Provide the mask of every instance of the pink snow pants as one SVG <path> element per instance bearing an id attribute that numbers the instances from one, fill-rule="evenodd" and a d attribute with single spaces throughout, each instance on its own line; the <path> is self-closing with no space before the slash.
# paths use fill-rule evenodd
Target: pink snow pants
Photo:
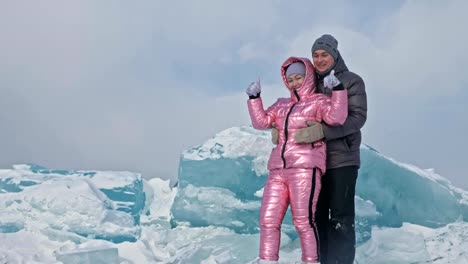
<path id="1" fill-rule="evenodd" d="M 289 205 L 291 205 L 291 210 L 293 219 L 293 223 L 300 238 L 302 253 L 302 261 L 307 262 L 319 262 L 319 241 L 317 227 L 315 221 L 315 215 L 319 193 L 321 188 L 321 178 L 322 174 L 320 169 L 302 169 L 292 168 L 290 169 L 282 169 L 272 170 L 265 184 L 260 214 L 260 248 L 259 255 L 260 259 L 266 260 L 277 261 L 279 257 L 280 238 L 281 234 L 280 229 L 284 216 Z"/>

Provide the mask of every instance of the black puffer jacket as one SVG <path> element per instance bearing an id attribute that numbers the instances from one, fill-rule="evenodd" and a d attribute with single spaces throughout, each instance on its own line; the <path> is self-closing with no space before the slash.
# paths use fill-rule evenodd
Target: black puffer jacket
<path id="1" fill-rule="evenodd" d="M 364 82 L 360 76 L 354 73 L 349 71 L 345 63 L 340 54 L 334 67 L 329 70 L 335 69 L 335 75 L 348 91 L 348 116 L 344 125 L 340 126 L 328 126 L 322 122 L 326 143 L 327 141 L 327 169 L 331 169 L 341 167 L 355 165 L 360 167 L 360 158 L 361 130 L 367 119 L 367 100 Z M 331 90 L 323 87 L 323 79 L 328 73 L 317 74 L 317 88 L 319 92 L 326 94 L 331 94 Z"/>

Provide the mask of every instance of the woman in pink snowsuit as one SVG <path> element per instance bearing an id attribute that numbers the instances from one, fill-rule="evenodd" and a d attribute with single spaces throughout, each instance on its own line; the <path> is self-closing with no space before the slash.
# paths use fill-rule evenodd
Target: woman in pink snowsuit
<path id="1" fill-rule="evenodd" d="M 257 129 L 271 129 L 274 122 L 279 132 L 279 142 L 272 151 L 268 164 L 269 176 L 265 184 L 260 215 L 260 262 L 265 261 L 277 261 L 280 243 L 280 228 L 287 208 L 290 204 L 294 225 L 300 237 L 302 253 L 302 262 L 307 263 L 319 263 L 318 234 L 315 222 L 315 214 L 317 202 L 321 186 L 321 178 L 326 168 L 326 146 L 324 142 L 306 143 L 296 143 L 297 129 L 307 127 L 306 121 L 325 122 L 330 125 L 342 125 L 347 117 L 347 92 L 337 79 L 330 82 L 333 90 L 331 98 L 323 94 L 315 93 L 315 71 L 311 61 L 306 58 L 290 57 L 282 64 L 281 71 L 282 79 L 291 94 L 291 98 L 280 98 L 265 111 L 259 94 L 261 90 L 259 82 L 252 83 L 247 90 L 249 96 L 248 107 L 253 127 Z"/>

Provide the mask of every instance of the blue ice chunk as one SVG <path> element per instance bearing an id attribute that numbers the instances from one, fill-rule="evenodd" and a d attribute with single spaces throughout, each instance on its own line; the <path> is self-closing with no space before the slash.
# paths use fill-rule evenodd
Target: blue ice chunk
<path id="1" fill-rule="evenodd" d="M 35 181 L 21 180 L 20 179 L 19 183 L 16 183 L 13 178 L 0 178 L 0 193 L 17 192 L 21 192 L 25 186 L 26 187 L 32 186 L 37 184 L 39 183 Z"/>
<path id="2" fill-rule="evenodd" d="M 212 187 L 197 187 L 190 184 L 179 190 L 173 205 L 172 210 L 174 216 L 177 221 L 190 222 L 192 226 L 199 227 L 213 225 L 226 227 L 235 230 L 240 233 L 254 233 L 258 232 L 258 227 L 256 223 L 258 219 L 261 199 L 257 198 L 247 201 L 243 201 L 237 198 L 233 192 L 224 188 Z"/>
<path id="3" fill-rule="evenodd" d="M 33 173 L 44 174 L 53 174 L 68 175 L 72 175 L 81 174 L 84 176 L 92 176 L 96 174 L 96 172 L 84 172 L 76 170 L 62 170 L 52 169 L 52 170 L 42 166 L 35 164 L 25 164 L 28 165 L 30 169 Z"/>
<path id="4" fill-rule="evenodd" d="M 23 229 L 24 222 L 13 226 L 10 219 L 22 219 L 22 211 L 14 208 L 20 208 L 24 205 L 20 205 L 23 195 L 28 195 L 29 191 L 41 189 L 43 185 L 46 191 L 49 186 L 57 186 L 65 181 L 72 187 L 74 182 L 78 184 L 87 183 L 105 209 L 105 216 L 101 223 L 102 227 L 92 230 L 87 223 L 74 223 L 70 222 L 67 231 L 87 237 L 102 239 L 118 243 L 126 241 L 135 242 L 139 234 L 140 215 L 145 205 L 145 193 L 143 189 L 143 180 L 140 174 L 128 172 L 63 170 L 50 170 L 42 166 L 33 164 L 13 165 L 13 169 L 5 170 L 0 170 L 0 200 L 4 209 L 0 214 L 0 233 L 7 233 L 16 232 Z M 39 203 L 24 206 L 32 206 L 42 213 L 46 210 L 63 210 L 63 208 L 47 208 L 44 202 L 33 198 L 28 202 Z M 112 224 L 120 231 L 111 233 L 103 230 L 108 230 Z M 55 229 L 60 227 L 50 226 Z M 54 196 L 53 191 L 50 196 Z M 28 217 L 26 220 L 31 221 Z"/>
<path id="5" fill-rule="evenodd" d="M 116 187 L 111 189 L 107 189 L 101 188 L 100 190 L 110 199 L 115 202 L 116 208 L 117 210 L 125 212 L 131 214 L 134 219 L 136 224 L 140 224 L 140 214 L 144 208 L 145 204 L 145 194 L 143 190 L 143 182 L 142 178 L 137 178 L 130 184 L 123 187 Z"/>
<path id="6" fill-rule="evenodd" d="M 243 127 L 225 130 L 202 145 L 189 149 L 182 156 L 179 164 L 179 188 L 172 209 L 174 222 L 188 222 L 193 226 L 207 226 L 211 225 L 228 227 L 239 233 L 253 233 L 258 231 L 258 210 L 243 205 L 260 202 L 257 191 L 262 189 L 267 176 L 266 164 L 257 161 L 267 160 L 272 146 L 267 143 L 270 137 L 269 132 L 260 133 L 250 128 Z M 356 203 L 357 211 L 356 222 L 357 238 L 360 243 L 370 239 L 372 225 L 395 227 L 401 226 L 404 221 L 430 227 L 438 227 L 461 219 L 468 219 L 468 194 L 460 189 L 453 187 L 448 180 L 432 172 L 398 162 L 384 156 L 376 150 L 366 145 L 361 145 L 362 162 L 357 184 Z M 288 234 L 295 233 L 289 213 L 284 219 L 283 228 Z M 258 168 L 260 163 L 265 167 Z M 261 154 L 252 155 L 256 151 Z M 218 193 L 212 193 L 215 189 Z M 372 208 L 368 208 L 370 203 Z"/>
<path id="7" fill-rule="evenodd" d="M 455 221 L 461 218 L 468 219 L 468 204 L 461 202 L 462 198 L 462 193 L 451 185 L 449 181 L 429 171 L 425 171 L 413 166 L 399 163 L 382 155 L 373 149 L 366 147 L 361 148 L 362 164 L 360 171 L 356 188 L 358 197 L 371 201 L 376 205 L 376 209 L 382 214 L 376 220 L 376 224 L 383 226 L 396 227 L 401 226 L 403 222 L 407 222 L 430 227 L 439 227 Z"/>
<path id="8" fill-rule="evenodd" d="M 248 157 L 240 157 L 236 159 L 226 158 L 199 160 L 187 160 L 182 158 L 180 161 L 179 174 L 179 187 L 184 188 L 190 183 L 195 186 L 208 186 L 225 188 L 235 193 L 239 199 L 255 199 L 254 193 L 265 183 L 266 177 L 258 177 L 252 169 L 252 162 L 254 157 L 246 156 Z"/>
<path id="9" fill-rule="evenodd" d="M 83 249 L 62 253 L 58 253 L 56 257 L 57 261 L 60 261 L 65 264 L 116 264 L 120 263 L 119 261 L 118 248 L 105 248 L 103 249 Z"/>
<path id="10" fill-rule="evenodd" d="M 12 178 L 2 178 L 4 179 L 0 179 L 0 193 L 17 192 L 21 192 L 22 188 L 21 190 L 20 186 L 12 181 Z"/>
<path id="11" fill-rule="evenodd" d="M 23 224 L 19 223 L 1 223 L 0 221 L 0 233 L 15 233 L 23 229 L 24 228 Z"/>
<path id="12" fill-rule="evenodd" d="M 111 200 L 115 202 L 116 210 L 122 211 L 131 214 L 134 219 L 136 224 L 139 224 L 140 214 L 144 207 L 145 203 L 145 194 L 143 188 L 143 181 L 141 175 L 135 173 L 134 180 L 126 185 L 117 185 L 112 188 L 100 187 L 98 171 L 63 170 L 51 170 L 45 167 L 35 164 L 26 164 L 22 165 L 15 165 L 14 168 L 20 168 L 24 170 L 21 181 L 13 177 L 0 177 L 0 193 L 16 192 L 20 192 L 26 187 L 27 187 L 39 184 L 48 180 L 62 176 L 84 177 L 92 181 L 96 179 L 96 186 Z M 16 170 L 11 170 L 13 175 Z M 116 178 L 117 182 L 120 179 Z"/>

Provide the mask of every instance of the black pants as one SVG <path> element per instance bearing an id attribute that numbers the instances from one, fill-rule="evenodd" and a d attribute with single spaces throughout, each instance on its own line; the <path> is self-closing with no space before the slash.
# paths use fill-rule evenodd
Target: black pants
<path id="1" fill-rule="evenodd" d="M 355 216 L 355 206 L 354 201 L 356 180 L 358 175 L 358 166 L 348 166 L 327 170 L 322 179 L 322 187 L 317 206 L 316 219 L 320 241 L 320 263 L 325 264 L 352 264 L 355 256 L 355 228 L 354 224 Z"/>

